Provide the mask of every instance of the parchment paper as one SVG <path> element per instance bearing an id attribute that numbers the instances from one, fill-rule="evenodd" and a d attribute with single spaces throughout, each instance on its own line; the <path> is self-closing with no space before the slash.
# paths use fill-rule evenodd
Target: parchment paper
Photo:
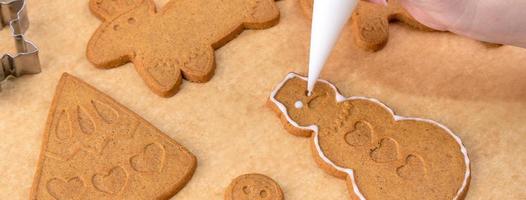
<path id="1" fill-rule="evenodd" d="M 139 114 L 193 152 L 199 158 L 195 176 L 173 199 L 222 199 L 224 191 L 233 178 L 248 172 L 263 173 L 273 178 L 282 186 L 286 199 L 349 199 L 344 181 L 326 174 L 314 162 L 309 149 L 309 140 L 288 134 L 283 128 L 279 120 L 265 104 L 272 88 L 290 71 L 306 74 L 309 25 L 296 0 L 286 0 L 278 2 L 282 15 L 280 24 L 270 29 L 258 31 L 246 31 L 216 52 L 217 70 L 212 80 L 204 84 L 184 82 L 179 93 L 171 98 L 161 98 L 150 92 L 130 64 L 110 70 L 95 69 L 86 59 L 85 51 L 88 40 L 100 23 L 89 11 L 87 0 L 63 0 L 45 1 L 29 0 L 30 29 L 27 36 L 40 47 L 43 72 L 37 75 L 8 80 L 2 84 L 0 95 L 0 199 L 28 199 L 41 144 L 44 125 L 57 81 L 63 72 L 68 72 L 83 79 Z M 444 32 L 419 32 L 399 24 L 390 26 L 390 40 L 384 49 L 375 53 L 365 52 L 355 47 L 350 37 L 349 28 L 343 35 L 322 75 L 324 79 L 331 80 L 346 96 L 357 95 L 379 98 L 401 115 L 434 119 L 448 126 L 461 137 L 468 150 L 472 163 L 473 176 L 467 199 L 526 199 L 526 166 L 526 50 L 509 46 L 490 48 L 476 41 Z M 4 28 L 0 37 L 0 53 L 10 48 L 12 42 Z"/>

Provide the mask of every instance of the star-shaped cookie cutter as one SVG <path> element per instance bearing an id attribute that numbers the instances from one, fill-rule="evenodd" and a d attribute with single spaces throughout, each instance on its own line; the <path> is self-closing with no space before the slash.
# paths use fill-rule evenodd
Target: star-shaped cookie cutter
<path id="1" fill-rule="evenodd" d="M 38 55 L 38 49 L 32 42 L 25 39 L 24 34 L 29 26 L 29 21 L 27 16 L 25 0 L 0 0 L 0 30 L 5 26 L 9 25 L 11 29 L 12 35 L 15 40 L 16 54 L 12 55 L 6 54 L 0 58 L 0 82 L 10 76 L 18 77 L 26 74 L 35 74 L 41 71 L 40 63 Z"/>

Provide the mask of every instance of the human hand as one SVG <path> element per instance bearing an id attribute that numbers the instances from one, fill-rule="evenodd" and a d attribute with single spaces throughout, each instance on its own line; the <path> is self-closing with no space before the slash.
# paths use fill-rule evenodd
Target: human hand
<path id="1" fill-rule="evenodd" d="M 512 45 L 526 48 L 526 1 L 522 0 L 426 0 L 399 0 L 400 2 L 414 18 L 423 24 L 434 29 L 448 31 L 483 41 L 494 43 Z M 386 4 L 386 0 L 369 0 L 369 1 L 382 4 Z"/>

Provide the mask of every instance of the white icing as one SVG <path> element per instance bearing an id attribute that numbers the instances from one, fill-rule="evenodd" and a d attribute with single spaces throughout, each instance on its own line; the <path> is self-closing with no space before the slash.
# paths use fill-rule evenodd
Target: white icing
<path id="1" fill-rule="evenodd" d="M 294 105 L 296 107 L 294 108 L 301 109 L 303 107 L 303 103 L 302 102 L 298 100 L 299 101 L 296 101 Z"/>
<path id="2" fill-rule="evenodd" d="M 309 130 L 314 132 L 314 144 L 319 155 L 322 160 L 337 170 L 348 174 L 351 179 L 355 195 L 361 200 L 365 200 L 365 198 L 359 189 L 355 181 L 353 170 L 348 168 L 344 168 L 337 165 L 324 155 L 319 144 L 318 133 L 318 126 L 314 125 L 305 126 L 301 126 L 289 117 L 286 107 L 275 99 L 277 93 L 289 79 L 296 77 L 306 81 L 307 78 L 291 72 L 285 78 L 271 93 L 270 99 L 284 115 L 289 123 L 295 127 L 304 130 Z M 427 119 L 400 116 L 395 114 L 393 110 L 378 100 L 373 98 L 363 97 L 358 96 L 346 98 L 342 95 L 334 85 L 325 80 L 319 79 L 318 81 L 325 83 L 332 87 L 335 92 L 336 100 L 338 102 L 342 102 L 348 100 L 355 100 L 359 99 L 371 101 L 381 106 L 390 112 L 394 117 L 395 121 L 410 120 L 421 121 L 434 124 L 445 130 L 449 134 L 452 136 L 459 145 L 464 158 L 466 171 L 462 185 L 457 192 L 457 193 L 453 200 L 457 200 L 465 189 L 471 172 L 470 169 L 470 161 L 468 157 L 466 148 L 462 143 L 459 137 L 452 132 L 449 128 L 435 121 Z"/>

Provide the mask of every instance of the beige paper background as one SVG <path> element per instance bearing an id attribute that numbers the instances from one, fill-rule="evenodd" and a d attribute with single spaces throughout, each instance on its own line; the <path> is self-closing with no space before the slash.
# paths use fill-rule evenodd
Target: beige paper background
<path id="1" fill-rule="evenodd" d="M 280 25 L 261 31 L 246 31 L 216 52 L 217 70 L 212 80 L 204 84 L 184 82 L 180 92 L 171 98 L 160 98 L 149 91 L 130 64 L 111 70 L 96 69 L 85 58 L 86 43 L 100 23 L 88 10 L 87 1 L 56 0 L 52 1 L 29 0 L 29 15 L 32 23 L 27 36 L 41 48 L 42 73 L 3 82 L 0 96 L 0 199 L 28 199 L 42 138 L 45 121 L 57 81 L 63 72 L 68 72 L 83 79 L 139 114 L 193 152 L 198 157 L 198 166 L 192 181 L 172 199 L 222 199 L 224 190 L 233 178 L 244 173 L 255 172 L 266 174 L 282 185 L 286 199 L 348 199 L 345 182 L 323 172 L 314 162 L 310 152 L 308 139 L 292 136 L 283 129 L 279 120 L 265 104 L 271 89 L 290 71 L 306 73 L 309 24 L 295 0 L 285 0 L 277 3 L 282 13 Z M 473 178 L 467 199 L 526 199 L 526 166 L 526 50 L 509 46 L 489 48 L 478 42 L 448 33 L 415 31 L 403 25 L 392 25 L 390 41 L 382 51 L 369 53 L 356 48 L 350 39 L 349 29 L 344 33 L 321 77 L 336 84 L 344 95 L 362 95 L 380 99 L 401 115 L 431 118 L 448 126 L 462 138 L 472 160 Z M 0 52 L 5 52 L 12 43 L 6 28 L 0 34 Z"/>

